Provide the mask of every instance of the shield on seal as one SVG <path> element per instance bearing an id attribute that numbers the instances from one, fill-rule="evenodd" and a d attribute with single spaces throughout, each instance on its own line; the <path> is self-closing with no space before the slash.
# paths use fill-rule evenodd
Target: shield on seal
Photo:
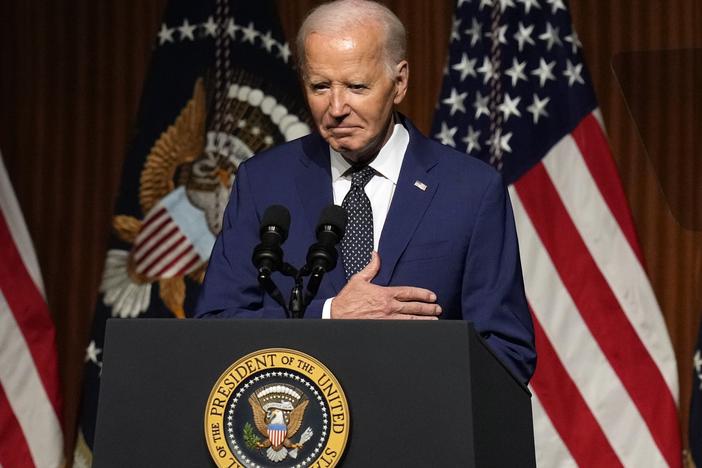
<path id="1" fill-rule="evenodd" d="M 267 426 L 268 432 L 268 437 L 271 442 L 273 447 L 277 447 L 281 445 L 285 439 L 287 434 L 287 426 L 283 424 L 270 424 Z"/>

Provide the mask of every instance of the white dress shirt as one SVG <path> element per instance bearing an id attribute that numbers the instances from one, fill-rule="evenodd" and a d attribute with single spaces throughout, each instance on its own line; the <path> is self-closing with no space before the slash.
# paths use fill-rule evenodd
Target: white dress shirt
<path id="1" fill-rule="evenodd" d="M 393 133 L 373 161 L 369 165 L 378 173 L 365 185 L 365 191 L 370 201 L 373 215 L 373 248 L 377 252 L 382 231 L 397 184 L 402 164 L 409 142 L 409 132 L 398 122 L 393 128 Z M 344 175 L 351 166 L 341 155 L 330 147 L 331 174 L 334 204 L 340 206 L 351 187 L 351 174 Z M 323 305 L 322 318 L 330 318 L 331 310 L 331 302 L 333 298 L 328 298 Z"/>

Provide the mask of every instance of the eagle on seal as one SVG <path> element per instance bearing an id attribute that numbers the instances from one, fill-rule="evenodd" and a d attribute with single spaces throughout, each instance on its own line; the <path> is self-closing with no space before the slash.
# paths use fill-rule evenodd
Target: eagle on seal
<path id="1" fill-rule="evenodd" d="M 290 401 L 285 400 L 261 403 L 255 395 L 251 395 L 248 400 L 251 407 L 256 428 L 266 439 L 256 444 L 257 448 L 267 449 L 268 458 L 274 461 L 282 461 L 288 454 L 288 450 L 301 449 L 304 443 L 293 443 L 291 439 L 300 429 L 309 400 L 303 399 L 294 406 Z"/>

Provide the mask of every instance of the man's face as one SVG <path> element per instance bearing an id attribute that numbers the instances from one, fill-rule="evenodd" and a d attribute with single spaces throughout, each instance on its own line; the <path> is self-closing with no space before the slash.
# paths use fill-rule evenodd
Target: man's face
<path id="1" fill-rule="evenodd" d="M 382 146 L 390 136 L 393 106 L 400 103 L 406 94 L 408 74 L 408 64 L 404 60 L 390 72 L 386 64 L 381 43 L 383 34 L 378 27 L 360 26 L 333 36 L 310 33 L 305 42 L 306 65 L 304 80 L 306 97 L 318 131 L 331 147 L 352 162 L 365 162 L 376 156 Z"/>

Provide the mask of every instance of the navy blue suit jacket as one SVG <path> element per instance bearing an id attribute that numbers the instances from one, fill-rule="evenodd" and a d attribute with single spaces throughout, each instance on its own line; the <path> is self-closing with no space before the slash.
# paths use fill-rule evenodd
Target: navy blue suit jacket
<path id="1" fill-rule="evenodd" d="M 470 320 L 500 358 L 522 381 L 527 382 L 534 371 L 536 359 L 532 322 L 524 294 L 518 248 L 512 211 L 500 174 L 487 164 L 424 137 L 408 120 L 403 119 L 411 137 L 379 243 L 380 270 L 373 283 L 384 286 L 403 285 L 422 287 L 434 291 L 443 310 L 440 318 Z M 278 204 L 288 207 L 292 219 L 288 238 L 283 246 L 286 262 L 299 267 L 303 266 L 308 248 L 315 240 L 314 230 L 322 209 L 333 202 L 328 143 L 314 133 L 257 155 L 240 165 L 229 204 L 224 214 L 223 227 L 214 247 L 196 310 L 197 317 L 284 318 L 284 312 L 258 285 L 256 272 L 251 261 L 252 250 L 259 241 L 258 231 L 263 212 L 269 205 Z M 346 283 L 341 258 L 336 268 L 324 276 L 317 297 L 306 310 L 305 318 L 320 318 L 324 300 L 337 294 Z M 277 273 L 272 277 L 285 296 L 292 287 L 292 280 Z M 415 186 L 416 180 L 426 185 L 425 191 Z"/>

